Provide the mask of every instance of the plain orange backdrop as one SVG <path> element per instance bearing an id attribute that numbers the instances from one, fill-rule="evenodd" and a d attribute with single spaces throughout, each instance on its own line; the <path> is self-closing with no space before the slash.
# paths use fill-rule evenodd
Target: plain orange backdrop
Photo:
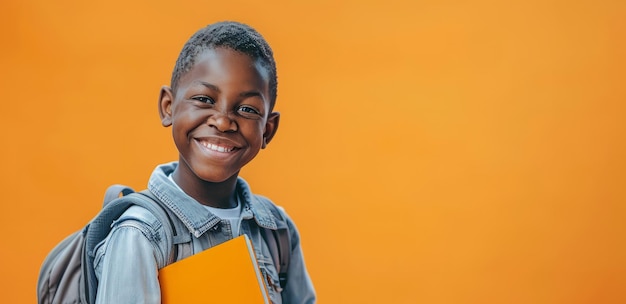
<path id="1" fill-rule="evenodd" d="M 274 142 L 241 172 L 256 192 L 267 195 L 287 209 L 300 228 L 306 260 L 322 303 L 626 303 L 626 5 L 624 1 L 491 0 L 359 1 L 75 1 L 11 0 L 0 3 L 2 144 L 0 285 L 1 303 L 33 303 L 39 266 L 46 254 L 63 237 L 83 226 L 98 210 L 105 188 L 117 182 L 143 189 L 154 166 L 178 158 L 168 130 L 160 126 L 156 107 L 160 85 L 169 84 L 170 71 L 183 44 L 196 29 L 218 20 L 238 20 L 256 27 L 272 45 L 278 63 L 280 128 Z"/>

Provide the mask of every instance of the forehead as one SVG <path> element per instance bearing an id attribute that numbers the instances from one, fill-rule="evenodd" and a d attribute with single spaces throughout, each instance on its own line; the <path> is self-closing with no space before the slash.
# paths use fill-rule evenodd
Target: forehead
<path id="1" fill-rule="evenodd" d="M 254 89 L 262 92 L 267 98 L 268 96 L 270 74 L 267 68 L 264 67 L 261 60 L 255 59 L 244 53 L 236 51 L 232 49 L 223 47 L 206 49 L 197 55 L 191 68 L 180 78 L 178 86 L 181 87 L 187 86 L 197 82 L 208 82 L 217 86 L 229 86 L 234 85 L 246 87 L 246 90 Z"/>

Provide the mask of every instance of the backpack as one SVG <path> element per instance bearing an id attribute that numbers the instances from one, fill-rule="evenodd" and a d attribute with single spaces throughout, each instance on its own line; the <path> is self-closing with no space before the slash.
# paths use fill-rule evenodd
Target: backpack
<path id="1" fill-rule="evenodd" d="M 38 303 L 94 303 L 97 289 L 97 280 L 93 266 L 96 245 L 106 238 L 110 231 L 112 223 L 118 218 L 130 207 L 134 205 L 140 206 L 148 210 L 163 224 L 166 231 L 171 231 L 170 236 L 166 241 L 172 252 L 175 262 L 192 254 L 192 246 L 190 234 L 184 233 L 186 228 L 178 218 L 159 200 L 147 190 L 136 193 L 129 187 L 121 185 L 113 185 L 107 189 L 102 210 L 82 229 L 71 234 L 58 244 L 46 257 L 41 267 L 38 279 L 37 293 Z M 285 287 L 291 247 L 288 228 L 285 220 L 275 205 L 268 200 L 258 196 L 254 196 L 258 201 L 266 206 L 270 210 L 277 221 L 286 223 L 275 230 L 261 228 L 261 232 L 269 250 L 279 274 L 280 286 Z"/>

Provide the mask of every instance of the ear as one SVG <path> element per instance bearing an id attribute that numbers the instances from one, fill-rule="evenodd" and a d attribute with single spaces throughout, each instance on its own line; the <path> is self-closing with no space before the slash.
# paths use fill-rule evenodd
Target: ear
<path id="1" fill-rule="evenodd" d="M 173 93 L 171 88 L 167 86 L 163 86 L 160 91 L 158 106 L 159 106 L 159 113 L 163 127 L 168 127 L 172 125 L 172 111 L 171 111 L 173 99 Z"/>
<path id="2" fill-rule="evenodd" d="M 280 117 L 280 113 L 278 112 L 274 112 L 270 113 L 266 122 L 264 134 L 263 132 L 263 142 L 262 146 L 263 150 L 267 146 L 274 136 L 275 135 L 278 128 Z"/>

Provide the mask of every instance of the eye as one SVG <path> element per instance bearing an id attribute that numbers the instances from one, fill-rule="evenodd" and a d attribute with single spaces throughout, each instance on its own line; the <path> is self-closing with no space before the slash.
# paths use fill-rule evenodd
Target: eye
<path id="1" fill-rule="evenodd" d="M 239 111 L 244 113 L 247 114 L 253 114 L 260 115 L 260 112 L 254 108 L 249 106 L 241 106 L 240 108 L 239 106 Z"/>
<path id="2" fill-rule="evenodd" d="M 191 99 L 204 103 L 210 104 L 214 104 L 215 102 L 211 97 L 200 95 L 202 96 L 195 96 L 191 97 Z"/>

